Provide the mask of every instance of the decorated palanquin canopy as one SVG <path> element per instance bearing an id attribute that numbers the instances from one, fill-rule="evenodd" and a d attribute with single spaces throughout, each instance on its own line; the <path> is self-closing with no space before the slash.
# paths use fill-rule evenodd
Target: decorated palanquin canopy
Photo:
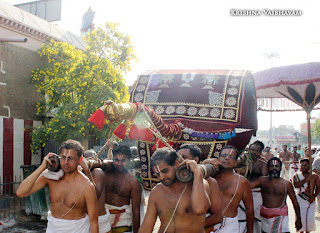
<path id="1" fill-rule="evenodd" d="M 192 143 L 198 145 L 202 150 L 202 159 L 209 157 L 217 156 L 222 147 L 228 144 L 232 144 L 240 150 L 244 148 L 249 142 L 252 135 L 256 133 L 257 125 L 255 87 L 252 74 L 248 71 L 244 70 L 160 70 L 156 71 L 149 71 L 139 76 L 133 87 L 130 101 L 133 103 L 142 103 L 145 107 L 159 116 L 165 124 L 164 126 L 178 124 L 182 133 L 176 133 L 166 136 L 167 140 L 173 148 L 178 149 L 182 143 Z M 155 149 L 154 142 L 142 141 L 138 141 L 138 147 L 140 156 L 142 163 L 142 176 L 145 188 L 152 187 L 155 181 L 149 166 L 150 157 Z"/>
<path id="2" fill-rule="evenodd" d="M 320 99 L 319 97 L 320 93 L 320 62 L 312 62 L 314 63 L 299 64 L 272 68 L 254 73 L 257 97 L 257 104 L 258 110 L 267 111 L 299 111 L 307 109 L 320 109 L 319 103 Z"/>
<path id="3" fill-rule="evenodd" d="M 110 121 L 124 120 L 113 132 L 113 136 L 124 139 L 128 132 L 128 137 L 137 141 L 137 145 L 141 162 L 142 162 L 141 173 L 144 187 L 149 190 L 158 182 L 150 166 L 150 159 L 155 150 L 164 146 L 168 146 L 178 150 L 182 144 L 189 143 L 195 144 L 201 148 L 202 152 L 201 160 L 212 157 L 217 157 L 222 147 L 228 144 L 235 146 L 239 150 L 243 150 L 257 130 L 257 122 L 255 88 L 253 77 L 249 71 L 243 70 L 160 70 L 156 71 L 150 71 L 140 75 L 133 86 L 130 102 L 116 105 L 113 101 L 107 101 L 89 120 L 99 127 L 103 127 L 105 117 Z"/>

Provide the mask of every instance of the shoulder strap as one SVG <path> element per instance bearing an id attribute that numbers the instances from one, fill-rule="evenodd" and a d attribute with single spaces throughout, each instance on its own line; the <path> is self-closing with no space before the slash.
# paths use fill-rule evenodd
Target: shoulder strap
<path id="1" fill-rule="evenodd" d="M 237 192 L 239 185 L 240 179 L 240 175 L 238 175 L 238 179 L 236 189 L 233 195 L 228 203 L 222 212 L 222 216 L 224 216 L 225 211 L 226 211 L 233 200 Z"/>
<path id="2" fill-rule="evenodd" d="M 178 200 L 172 215 L 170 220 L 167 225 L 164 231 L 163 232 L 165 233 L 171 223 L 172 220 L 174 216 L 180 201 L 187 187 L 187 184 L 186 184 Z"/>
<path id="3" fill-rule="evenodd" d="M 88 186 L 89 182 L 90 183 L 92 182 L 89 180 L 84 187 L 77 200 L 71 208 L 64 214 L 60 217 L 59 216 L 60 219 L 67 215 L 75 206 L 79 200 L 87 186 Z"/>

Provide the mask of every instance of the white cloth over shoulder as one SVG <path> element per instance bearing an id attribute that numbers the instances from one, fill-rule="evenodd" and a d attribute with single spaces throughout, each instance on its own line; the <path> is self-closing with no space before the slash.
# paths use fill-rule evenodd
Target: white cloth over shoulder
<path id="1" fill-rule="evenodd" d="M 46 169 L 42 172 L 41 176 L 45 177 L 45 178 L 54 180 L 58 181 L 60 179 L 64 176 L 64 172 L 61 168 L 58 172 L 53 172 L 47 169 Z"/>
<path id="2" fill-rule="evenodd" d="M 87 214 L 84 218 L 76 220 L 69 220 L 56 218 L 51 215 L 51 210 L 50 212 L 49 210 L 47 220 L 48 218 L 47 228 L 46 233 L 58 233 L 56 232 L 63 233 L 90 233 L 90 223 L 89 218 Z"/>
<path id="3" fill-rule="evenodd" d="M 306 189 L 308 185 L 307 182 L 305 183 L 299 188 L 295 188 L 296 195 L 297 194 L 299 194 L 305 192 Z M 298 172 L 294 175 L 296 175 L 298 181 L 301 181 L 305 179 L 305 178 L 301 172 Z"/>
<path id="4" fill-rule="evenodd" d="M 220 225 L 220 228 L 215 231 L 215 233 L 239 233 L 240 229 L 239 223 L 238 220 L 238 216 L 232 218 L 230 217 L 223 217 L 222 222 L 223 223 L 217 225 Z M 216 230 L 216 225 L 215 228 Z"/>
<path id="5" fill-rule="evenodd" d="M 111 230 L 110 219 L 110 215 L 109 210 L 106 210 L 107 213 L 104 215 L 98 216 L 99 232 L 100 233 L 105 233 L 110 231 Z"/>
<path id="6" fill-rule="evenodd" d="M 315 205 L 316 205 L 315 201 L 312 203 L 308 202 L 310 201 L 305 200 L 298 195 L 297 196 L 297 200 L 299 204 L 300 208 L 301 217 L 302 227 L 299 231 L 301 232 L 304 231 L 308 231 L 308 232 L 317 230 L 316 229 L 315 220 Z"/>
<path id="7" fill-rule="evenodd" d="M 124 205 L 120 207 L 107 204 L 105 204 L 105 208 L 109 210 L 110 214 L 110 223 L 112 228 L 124 226 L 129 226 L 129 227 L 133 225 L 132 212 L 131 206 L 129 205 Z"/>

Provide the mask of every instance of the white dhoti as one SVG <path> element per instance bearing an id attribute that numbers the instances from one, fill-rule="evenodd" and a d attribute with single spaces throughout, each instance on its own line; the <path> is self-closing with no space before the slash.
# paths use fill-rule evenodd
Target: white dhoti
<path id="1" fill-rule="evenodd" d="M 56 232 L 62 233 L 90 233 L 90 223 L 89 218 L 87 214 L 84 218 L 76 220 L 69 220 L 56 218 L 52 216 L 50 210 L 48 213 L 47 220 L 48 220 L 46 233 L 58 233 Z"/>
<path id="2" fill-rule="evenodd" d="M 288 165 L 287 164 L 288 168 L 287 170 L 286 165 L 283 164 L 282 167 L 280 177 L 284 179 L 289 180 L 290 178 L 289 172 L 290 166 Z"/>
<path id="3" fill-rule="evenodd" d="M 242 200 L 241 200 L 238 207 L 238 219 L 240 227 L 239 233 L 240 231 L 240 233 L 244 233 L 248 230 L 247 229 L 246 212 L 244 204 Z"/>
<path id="4" fill-rule="evenodd" d="M 301 217 L 302 227 L 299 231 L 308 231 L 308 232 L 317 230 L 316 229 L 315 220 L 315 202 L 311 203 L 308 201 L 302 198 L 298 195 L 297 196 L 297 200 L 299 204 L 300 208 Z"/>
<path id="5" fill-rule="evenodd" d="M 222 222 L 223 223 L 215 225 L 214 229 L 216 229 L 217 227 L 215 226 L 220 225 L 220 229 L 219 227 L 215 232 L 216 233 L 239 233 L 240 228 L 238 220 L 238 216 L 237 216 L 233 218 L 229 217 L 223 217 Z"/>
<path id="6" fill-rule="evenodd" d="M 108 209 L 109 209 L 110 215 L 110 220 L 111 228 L 121 227 L 128 226 L 126 227 L 131 227 L 133 224 L 132 214 L 132 210 L 130 205 L 124 205 L 120 207 L 107 204 L 105 204 L 105 208 Z"/>
<path id="7" fill-rule="evenodd" d="M 268 233 L 275 233 L 290 232 L 289 226 L 288 209 L 287 205 L 286 205 L 282 208 L 267 208 L 263 206 L 261 206 L 261 230 Z"/>
<path id="8" fill-rule="evenodd" d="M 299 172 L 300 166 L 299 162 L 298 161 L 294 161 L 290 166 L 290 172 L 289 170 L 290 174 L 290 182 L 294 181 L 293 180 L 293 177 L 296 172 Z"/>
<path id="9" fill-rule="evenodd" d="M 254 214 L 255 220 L 254 218 L 253 232 L 256 233 L 260 233 L 261 231 L 261 223 L 260 208 L 261 204 L 262 206 L 262 202 L 261 189 L 259 188 L 254 188 L 256 189 L 252 189 L 253 202 L 254 206 Z"/>
<path id="10" fill-rule="evenodd" d="M 111 229 L 110 219 L 110 215 L 109 210 L 106 210 L 107 213 L 104 215 L 99 216 L 98 219 L 99 229 L 99 233 L 105 233 L 110 231 Z"/>

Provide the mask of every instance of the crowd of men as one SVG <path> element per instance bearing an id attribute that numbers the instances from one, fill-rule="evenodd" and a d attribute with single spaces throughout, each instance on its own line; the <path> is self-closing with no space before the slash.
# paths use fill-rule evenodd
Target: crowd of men
<path id="1" fill-rule="evenodd" d="M 50 157 L 58 155 L 52 153 L 48 153 L 39 167 L 28 177 L 21 184 L 16 192 L 19 197 L 26 197 L 48 185 L 50 192 L 51 207 L 48 216 L 47 232 L 86 233 L 90 232 L 117 233 L 127 232 L 152 233 L 158 217 L 161 224 L 158 232 L 163 233 L 181 232 L 186 233 L 197 233 L 278 232 L 290 232 L 287 199 L 289 195 L 295 211 L 295 229 L 300 232 L 309 232 L 315 230 L 315 201 L 320 191 L 320 156 L 311 161 L 306 156 L 308 152 L 301 153 L 301 146 L 294 147 L 292 152 L 288 151 L 286 144 L 279 154 L 279 158 L 270 152 L 270 147 L 265 148 L 262 142 L 256 141 L 250 145 L 248 149 L 251 159 L 246 176 L 237 173 L 235 169 L 238 163 L 239 151 L 234 147 L 229 145 L 222 148 L 218 158 L 210 158 L 200 162 L 202 153 L 199 147 L 193 144 L 187 144 L 181 145 L 178 151 L 167 148 L 162 148 L 155 151 L 151 157 L 150 166 L 160 183 L 153 188 L 150 194 L 145 217 L 141 206 L 143 201 L 142 188 L 141 184 L 135 175 L 130 172 L 129 165 L 132 154 L 130 148 L 126 145 L 115 145 L 112 151 L 113 160 L 96 166 L 89 163 L 90 157 L 95 157 L 95 151 L 91 150 L 85 152 L 81 144 L 74 140 L 68 140 L 60 146 L 59 156 L 61 168 L 59 178 L 47 169 L 47 163 L 52 164 Z M 176 174 L 176 170 L 181 166 L 186 166 L 193 173 L 193 179 L 188 182 L 181 181 Z M 204 169 L 198 163 L 212 165 L 214 172 L 208 177 L 204 177 Z M 313 172 L 309 171 L 313 163 Z"/>

